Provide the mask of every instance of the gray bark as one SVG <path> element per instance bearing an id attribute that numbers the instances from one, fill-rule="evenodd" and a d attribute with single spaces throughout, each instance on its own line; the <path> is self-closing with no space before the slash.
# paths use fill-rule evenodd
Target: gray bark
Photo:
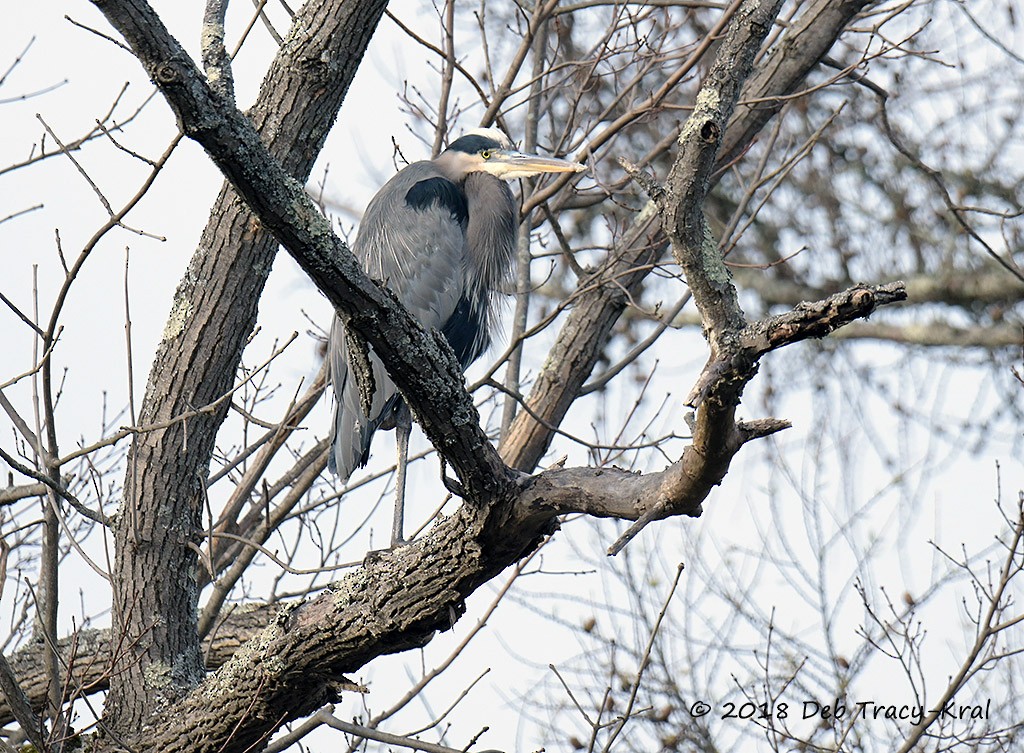
<path id="1" fill-rule="evenodd" d="M 168 751 L 240 751 L 250 749 L 285 722 L 310 712 L 339 693 L 341 675 L 381 655 L 420 645 L 462 613 L 464 599 L 480 585 L 525 554 L 556 527 L 558 514 L 574 511 L 632 519 L 696 511 L 744 442 L 783 427 L 781 422 L 741 425 L 720 419 L 664 473 L 646 475 L 572 468 L 522 479 L 511 473 L 486 439 L 450 348 L 435 335 L 424 333 L 387 293 L 369 281 L 290 176 L 304 178 L 333 116 L 350 76 L 381 11 L 379 4 L 343 4 L 331 14 L 321 6 L 298 21 L 249 120 L 215 93 L 141 0 L 93 0 L 131 46 L 175 110 L 186 134 L 201 143 L 260 220 L 250 216 L 229 188 L 223 192 L 207 233 L 182 285 L 150 379 L 142 423 L 163 420 L 221 397 L 230 387 L 278 241 L 283 244 L 382 359 L 433 443 L 458 474 L 466 504 L 422 541 L 368 563 L 332 591 L 279 617 L 194 690 L 202 670 L 195 618 L 195 556 L 187 545 L 196 541 L 202 485 L 224 408 L 137 440 L 131 453 L 125 510 L 117 524 L 115 577 L 115 669 L 106 722 L 135 748 Z M 639 224 L 611 261 L 588 281 L 530 400 L 543 422 L 521 413 L 503 449 L 510 466 L 532 470 L 593 367 L 632 291 L 637 290 L 666 244 L 654 214 Z M 802 55 L 798 44 L 790 52 L 800 62 L 760 84 L 769 92 L 791 90 L 824 53 Z M 765 32 L 737 22 L 723 45 L 723 56 L 755 53 Z M 709 395 L 724 381 L 751 378 L 757 362 L 741 359 L 711 372 Z M 743 73 L 707 84 L 704 93 L 735 100 Z M 744 146 L 757 131 L 741 112 L 724 131 L 723 145 L 738 131 Z M 814 27 L 815 37 L 832 43 L 846 23 Z M 867 316 L 877 302 L 860 296 L 848 317 Z M 348 18 L 348 39 L 334 26 L 325 39 L 327 19 Z M 166 703 L 151 715 L 157 691 Z M 800 323 L 814 336 L 818 322 Z M 291 118 L 306 118 L 311 120 L 296 129 Z"/>
<path id="2" fill-rule="evenodd" d="M 202 495 L 217 431 L 228 409 L 225 401 L 215 410 L 169 428 L 137 436 L 130 451 L 124 503 L 115 526 L 116 557 L 113 570 L 116 671 L 107 702 L 107 724 L 115 730 L 134 730 L 159 701 L 170 702 L 190 689 L 205 676 L 196 626 L 198 589 L 196 553 L 189 545 L 198 543 Z M 246 340 L 254 327 L 258 302 L 279 246 L 229 185 L 224 185 L 188 270 L 175 295 L 173 309 L 153 364 L 139 420 L 143 424 L 156 423 L 216 401 L 231 388 Z M 261 140 L 291 177 L 304 182 L 331 126 L 386 3 L 381 0 L 355 3 L 332 0 L 325 3 L 308 3 L 296 19 L 265 81 L 258 100 L 248 115 Z M 143 3 L 96 2 L 112 22 L 152 24 L 154 33 L 139 55 L 151 77 L 157 80 L 176 64 L 192 65 L 185 53 L 171 39 L 154 13 Z"/>

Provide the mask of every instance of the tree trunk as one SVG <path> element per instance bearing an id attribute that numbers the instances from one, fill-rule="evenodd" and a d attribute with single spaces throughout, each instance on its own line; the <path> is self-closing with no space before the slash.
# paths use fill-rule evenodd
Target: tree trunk
<path id="1" fill-rule="evenodd" d="M 207 406 L 215 406 L 206 412 L 165 429 L 137 435 L 130 451 L 124 501 L 115 526 L 116 553 L 113 571 L 114 674 L 107 703 L 107 723 L 113 730 L 125 733 L 137 730 L 145 716 L 160 702 L 170 702 L 192 688 L 205 676 L 197 633 L 196 555 L 205 483 L 217 433 L 229 405 L 222 397 L 231 389 L 247 338 L 254 328 L 259 300 L 279 247 L 229 185 L 224 186 L 187 272 L 176 293 L 170 317 L 153 364 L 140 417 L 143 427 Z M 332 0 L 325 3 L 307 3 L 295 20 L 249 114 L 265 145 L 294 178 L 305 182 L 387 3 L 382 0 L 356 3 Z M 141 12 L 130 4 L 95 3 L 108 14 Z M 147 71 L 155 78 L 160 64 L 170 59 L 157 53 Z"/>

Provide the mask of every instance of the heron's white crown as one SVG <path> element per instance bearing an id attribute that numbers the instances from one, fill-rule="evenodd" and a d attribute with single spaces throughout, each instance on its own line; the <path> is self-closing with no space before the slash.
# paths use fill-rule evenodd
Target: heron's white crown
<path id="1" fill-rule="evenodd" d="M 503 131 L 498 128 L 473 128 L 462 135 L 469 136 L 473 135 L 488 138 L 498 143 L 504 149 L 512 149 L 514 145 L 511 139 Z"/>

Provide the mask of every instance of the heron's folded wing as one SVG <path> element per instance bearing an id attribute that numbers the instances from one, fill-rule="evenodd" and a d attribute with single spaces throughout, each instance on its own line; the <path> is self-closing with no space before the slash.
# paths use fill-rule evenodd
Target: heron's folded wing
<path id="1" fill-rule="evenodd" d="M 425 328 L 446 329 L 464 294 L 466 272 L 465 228 L 466 214 L 465 200 L 457 186 L 444 178 L 430 162 L 412 163 L 386 184 L 373 199 L 362 218 L 353 251 L 369 276 L 386 285 Z M 401 398 L 378 357 L 369 349 L 369 371 L 374 389 L 369 402 L 362 397 L 349 360 L 351 356 L 342 324 L 339 320 L 332 329 L 329 345 L 331 379 L 337 400 L 330 462 L 341 478 L 347 478 L 357 465 L 365 465 L 373 432 L 389 417 Z"/>

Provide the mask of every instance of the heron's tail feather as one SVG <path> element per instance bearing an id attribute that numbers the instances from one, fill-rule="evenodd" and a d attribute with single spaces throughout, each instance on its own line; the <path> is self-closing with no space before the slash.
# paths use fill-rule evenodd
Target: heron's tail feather
<path id="1" fill-rule="evenodd" d="M 346 481 L 357 467 L 365 466 L 369 456 L 369 450 L 375 428 L 364 417 L 353 415 L 340 400 L 335 406 L 332 427 L 332 432 L 328 464 L 329 470 L 337 475 L 342 481 Z"/>
<path id="2" fill-rule="evenodd" d="M 329 374 L 335 398 L 328 462 L 328 468 L 343 481 L 347 480 L 356 469 L 367 464 L 373 434 L 394 412 L 401 400 L 396 388 L 387 375 L 383 365 L 371 351 L 369 355 L 374 389 L 370 406 L 370 416 L 366 415 L 356 379 L 348 367 L 348 350 L 344 333 L 344 325 L 336 317 L 331 333 L 328 346 Z"/>

